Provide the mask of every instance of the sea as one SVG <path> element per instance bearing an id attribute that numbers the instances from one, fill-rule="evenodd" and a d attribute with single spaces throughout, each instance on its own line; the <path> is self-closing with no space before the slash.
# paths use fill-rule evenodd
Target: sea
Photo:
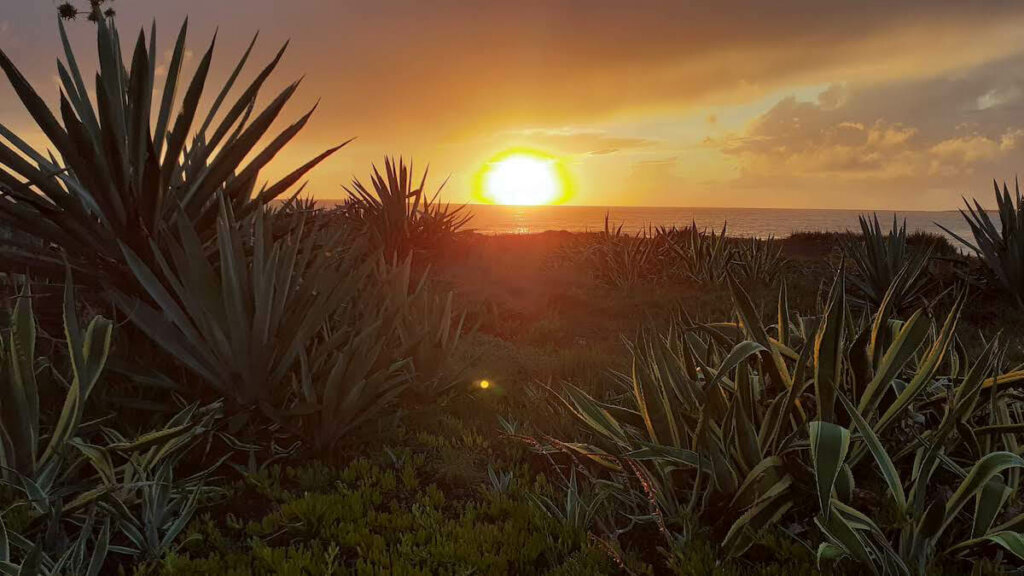
<path id="1" fill-rule="evenodd" d="M 473 204 L 466 207 L 474 215 L 467 227 L 483 234 L 527 234 L 548 231 L 599 231 L 604 229 L 606 215 L 611 225 L 632 233 L 661 226 L 687 226 L 694 222 L 700 228 L 719 230 L 726 224 L 729 236 L 765 238 L 771 236 L 779 238 L 806 231 L 860 231 L 858 216 L 876 214 L 885 230 L 889 229 L 894 216 L 901 222 L 905 219 L 909 231 L 926 231 L 951 237 L 940 228 L 940 224 L 962 237 L 971 238 L 970 228 L 959 211 L 875 211 L 815 209 L 723 208 L 567 206 L 506 206 Z"/>

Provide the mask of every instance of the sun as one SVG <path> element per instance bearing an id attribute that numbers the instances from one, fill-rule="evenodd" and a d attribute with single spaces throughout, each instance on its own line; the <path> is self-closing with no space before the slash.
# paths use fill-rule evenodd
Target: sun
<path id="1" fill-rule="evenodd" d="M 484 199 L 495 204 L 524 206 L 533 205 L 547 205 L 561 200 L 565 193 L 565 184 L 564 169 L 556 158 L 539 153 L 522 151 L 504 153 L 488 163 L 484 168 L 480 191 Z"/>

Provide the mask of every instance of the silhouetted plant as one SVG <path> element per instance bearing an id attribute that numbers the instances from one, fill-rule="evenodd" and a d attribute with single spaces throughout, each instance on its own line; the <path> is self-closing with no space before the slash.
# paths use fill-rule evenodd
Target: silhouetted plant
<path id="1" fill-rule="evenodd" d="M 375 245 L 381 248 L 387 256 L 403 258 L 412 252 L 432 249 L 461 230 L 472 219 L 465 207 L 442 203 L 438 198 L 444 187 L 444 182 L 432 196 L 424 190 L 428 173 L 426 169 L 418 185 L 414 184 L 412 164 L 407 165 L 400 157 L 397 161 L 386 156 L 384 174 L 380 172 L 375 164 L 372 168 L 371 183 L 369 188 L 356 178 L 346 190 L 350 196 L 339 209 L 339 213 L 352 224 L 370 236 Z"/>
<path id="2" fill-rule="evenodd" d="M 113 8 L 108 5 L 112 3 L 112 0 L 88 0 L 88 9 L 79 9 L 75 3 L 68 1 L 61 3 L 57 8 L 58 16 L 63 20 L 74 20 L 83 14 L 87 14 L 88 21 L 97 22 L 103 18 L 112 18 L 117 13 Z"/>
<path id="3" fill-rule="evenodd" d="M 928 266 L 931 255 L 931 247 L 923 249 L 911 247 L 905 220 L 900 224 L 894 214 L 891 229 L 887 232 L 883 231 L 876 215 L 870 220 L 862 215 L 859 219 L 862 235 L 859 241 L 842 241 L 843 251 L 853 262 L 857 273 L 849 279 L 871 305 L 877 308 L 888 291 L 892 288 L 894 309 L 901 310 L 914 303 L 934 284 L 929 281 Z"/>
<path id="4" fill-rule="evenodd" d="M 966 210 L 960 209 L 961 213 L 971 229 L 975 242 L 971 242 L 941 225 L 942 229 L 965 245 L 983 261 L 1006 291 L 1012 296 L 1019 307 L 1024 308 L 1024 200 L 1020 191 L 1019 182 L 1015 182 L 1015 192 L 1011 194 L 1005 181 L 1001 192 L 997 183 L 993 181 L 996 196 L 999 227 L 994 224 L 988 213 L 975 198 L 973 206 L 964 198 Z"/>
<path id="5" fill-rule="evenodd" d="M 35 277 L 61 278 L 66 258 L 80 280 L 118 285 L 121 290 L 134 286 L 121 249 L 126 247 L 153 269 L 158 269 L 152 251 L 174 232 L 177 219 L 187 219 L 204 243 L 215 236 L 219 194 L 241 218 L 288 191 L 311 169 L 339 147 L 329 149 L 275 183 L 256 188 L 259 173 L 308 122 L 312 109 L 257 152 L 257 146 L 299 86 L 297 82 L 288 86 L 262 110 L 255 109 L 259 92 L 283 55 L 284 47 L 231 104 L 227 97 L 249 57 L 255 37 L 224 84 L 203 119 L 197 113 L 211 66 L 213 43 L 203 55 L 180 100 L 176 98 L 186 50 L 187 22 L 181 27 L 170 59 L 162 93 L 156 91 L 155 23 L 148 42 L 141 30 L 130 62 L 123 62 L 119 37 L 113 22 L 102 16 L 97 19 L 98 69 L 94 104 L 62 24 L 58 24 L 66 62 L 58 62 L 61 89 L 59 119 L 51 112 L 35 89 L 1 50 L 0 64 L 16 94 L 47 139 L 56 156 L 37 150 L 0 124 L 0 185 L 6 186 L 0 202 L 0 223 L 41 240 L 45 246 L 9 245 L 0 246 L 0 262 L 9 269 L 31 269 Z"/>

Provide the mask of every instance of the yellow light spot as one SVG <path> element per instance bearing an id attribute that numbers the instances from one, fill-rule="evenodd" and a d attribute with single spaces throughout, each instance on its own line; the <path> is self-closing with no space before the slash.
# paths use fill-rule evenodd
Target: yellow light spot
<path id="1" fill-rule="evenodd" d="M 489 381 L 487 380 L 481 380 L 479 383 L 480 388 L 483 389 L 488 389 L 491 385 Z"/>
<path id="2" fill-rule="evenodd" d="M 478 183 L 477 195 L 484 201 L 495 204 L 524 206 L 553 204 L 563 200 L 567 194 L 567 178 L 565 169 L 557 158 L 542 153 L 524 150 L 516 150 L 507 152 L 491 160 L 482 170 L 482 176 Z"/>

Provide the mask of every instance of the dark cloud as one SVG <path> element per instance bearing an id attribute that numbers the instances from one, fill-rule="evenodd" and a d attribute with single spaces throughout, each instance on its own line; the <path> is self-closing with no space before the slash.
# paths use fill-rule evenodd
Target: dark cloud
<path id="1" fill-rule="evenodd" d="M 999 0 L 980 4 L 949 0 L 894 2 L 823 2 L 819 0 L 695 2 L 671 0 L 522 0 L 518 2 L 467 2 L 460 0 L 293 1 L 251 0 L 242 11 L 235 3 L 134 1 L 118 7 L 123 30 L 133 30 L 157 16 L 165 34 L 187 14 L 192 15 L 193 39 L 206 39 L 219 23 L 223 47 L 238 48 L 253 30 L 262 29 L 270 44 L 292 38 L 292 48 L 283 70 L 308 74 L 307 89 L 324 98 L 324 113 L 363 137 L 384 137 L 394 121 L 436 140 L 475 131 L 531 125 L 563 125 L 613 112 L 653 106 L 676 106 L 737 91 L 763 90 L 803 75 L 837 68 L 861 71 L 866 59 L 885 59 L 885 66 L 873 65 L 870 75 L 912 73 L 977 57 L 976 51 L 1006 50 L 1023 40 L 984 33 L 992 26 L 1024 18 L 1024 3 Z M 51 5 L 45 2 L 16 3 L 6 17 L 22 25 L 26 40 L 15 47 L 15 59 L 43 64 L 49 76 L 56 47 Z"/>

